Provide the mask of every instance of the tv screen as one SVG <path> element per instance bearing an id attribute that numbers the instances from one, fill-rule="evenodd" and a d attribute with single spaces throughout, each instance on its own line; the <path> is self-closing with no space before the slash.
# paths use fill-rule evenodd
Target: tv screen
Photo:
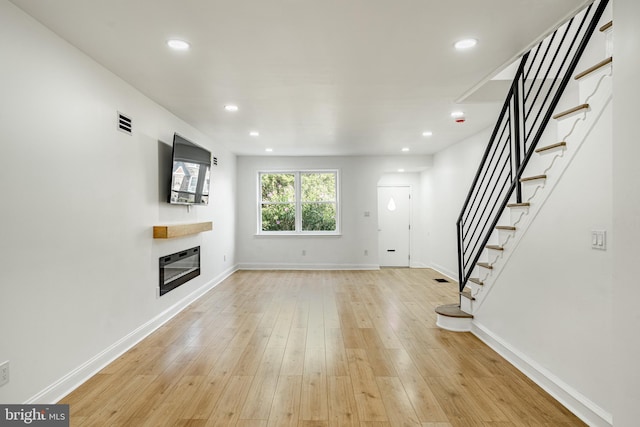
<path id="1" fill-rule="evenodd" d="M 209 151 L 175 133 L 173 141 L 172 170 L 169 203 L 176 204 L 199 205 L 207 205 L 209 197 L 211 161 L 211 154 Z"/>

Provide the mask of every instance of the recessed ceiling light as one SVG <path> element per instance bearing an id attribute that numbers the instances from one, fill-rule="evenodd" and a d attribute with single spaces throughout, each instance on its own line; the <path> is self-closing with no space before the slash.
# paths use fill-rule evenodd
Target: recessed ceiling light
<path id="1" fill-rule="evenodd" d="M 455 111 L 451 113 L 451 117 L 454 118 L 459 118 L 464 116 L 464 113 L 461 111 Z"/>
<path id="2" fill-rule="evenodd" d="M 403 152 L 407 152 L 411 150 L 407 147 L 403 147 L 401 151 Z"/>
<path id="3" fill-rule="evenodd" d="M 399 169 L 397 170 L 400 174 L 401 173 L 405 172 L 405 169 Z"/>
<path id="4" fill-rule="evenodd" d="M 259 132 L 255 131 L 251 131 L 250 133 L 249 131 L 249 135 L 253 137 L 258 137 L 260 135 Z"/>
<path id="5" fill-rule="evenodd" d="M 422 136 L 427 137 L 431 136 L 434 134 L 430 131 L 424 131 L 422 134 Z"/>
<path id="6" fill-rule="evenodd" d="M 167 45 L 171 48 L 175 50 L 187 50 L 190 48 L 190 44 L 187 42 L 182 40 L 176 39 L 171 39 L 167 41 Z"/>
<path id="7" fill-rule="evenodd" d="M 459 50 L 463 50 L 468 49 L 473 47 L 477 44 L 478 40 L 476 39 L 468 38 L 470 39 L 466 39 L 460 40 L 454 44 L 455 48 Z"/>
<path id="8" fill-rule="evenodd" d="M 268 152 L 273 152 L 273 149 L 271 148 L 266 148 L 265 151 Z"/>
<path id="9" fill-rule="evenodd" d="M 224 109 L 227 111 L 231 112 L 235 112 L 238 111 L 238 106 L 236 105 L 225 105 Z"/>

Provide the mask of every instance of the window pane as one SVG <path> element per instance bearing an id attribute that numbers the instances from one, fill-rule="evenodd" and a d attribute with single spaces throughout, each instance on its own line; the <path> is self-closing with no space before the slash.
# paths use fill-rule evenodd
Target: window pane
<path id="1" fill-rule="evenodd" d="M 301 177 L 302 201 L 336 201 L 336 175 L 333 173 L 303 173 Z"/>
<path id="2" fill-rule="evenodd" d="M 261 197 L 263 202 L 280 202 L 295 203 L 295 174 L 279 174 L 261 174 Z"/>
<path id="3" fill-rule="evenodd" d="M 302 227 L 303 231 L 336 231 L 336 205 L 333 203 L 304 203 L 302 206 Z"/>
<path id="4" fill-rule="evenodd" d="M 261 210 L 262 216 L 262 231 L 295 231 L 295 204 L 288 204 L 285 203 L 281 204 L 262 204 Z"/>

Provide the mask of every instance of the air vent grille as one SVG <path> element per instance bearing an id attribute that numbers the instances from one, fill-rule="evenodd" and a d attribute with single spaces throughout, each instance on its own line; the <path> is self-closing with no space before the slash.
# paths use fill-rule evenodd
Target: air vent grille
<path id="1" fill-rule="evenodd" d="M 118 130 L 119 130 L 130 135 L 132 134 L 132 119 L 123 114 L 119 112 L 118 113 Z"/>
<path id="2" fill-rule="evenodd" d="M 218 162 L 217 157 L 212 157 L 212 164 L 215 166 L 217 166 Z"/>

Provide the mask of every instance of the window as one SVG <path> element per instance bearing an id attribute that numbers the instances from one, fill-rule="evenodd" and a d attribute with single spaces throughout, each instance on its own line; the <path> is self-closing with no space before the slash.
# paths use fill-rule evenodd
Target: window
<path id="1" fill-rule="evenodd" d="M 261 192 L 261 231 L 295 231 L 296 213 L 296 175 L 291 173 L 264 173 L 260 174 Z"/>
<path id="2" fill-rule="evenodd" d="M 266 234 L 339 234 L 338 187 L 338 171 L 326 171 L 265 172 L 259 173 L 260 198 L 259 203 L 259 224 L 258 233 Z"/>

